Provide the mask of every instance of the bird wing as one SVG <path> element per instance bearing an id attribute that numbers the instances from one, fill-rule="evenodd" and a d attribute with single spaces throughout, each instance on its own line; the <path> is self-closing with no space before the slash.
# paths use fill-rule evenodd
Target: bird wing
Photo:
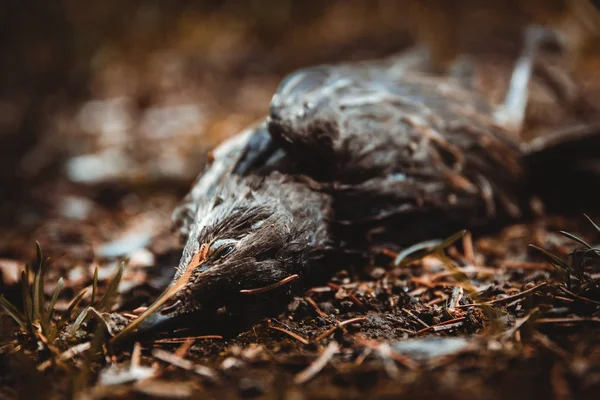
<path id="1" fill-rule="evenodd" d="M 270 116 L 265 121 L 225 142 L 214 151 L 214 160 L 201 176 L 174 215 L 175 226 L 186 237 L 199 205 L 208 200 L 220 182 L 228 175 L 266 175 L 274 171 L 290 175 L 304 175 L 331 188 L 336 200 L 336 219 L 343 224 L 382 225 L 400 217 L 441 214 L 460 209 L 470 211 L 474 219 L 488 218 L 500 213 L 518 214 L 519 208 L 514 196 L 521 177 L 520 154 L 518 148 L 501 129 L 493 125 L 491 113 L 487 103 L 475 92 L 452 81 L 414 73 L 403 64 L 392 59 L 375 62 L 315 67 L 296 72 L 284 79 L 271 102 Z"/>
<path id="2" fill-rule="evenodd" d="M 189 234 L 197 211 L 200 205 L 210 201 L 220 184 L 225 178 L 233 173 L 237 165 L 247 152 L 247 148 L 255 135 L 261 135 L 260 131 L 265 129 L 265 124 L 263 123 L 252 127 L 230 138 L 215 148 L 211 154 L 211 162 L 198 177 L 192 188 L 179 205 L 174 211 L 172 217 L 173 229 L 179 232 L 184 241 Z"/>
<path id="3" fill-rule="evenodd" d="M 271 136 L 268 132 L 266 122 L 262 121 L 223 142 L 210 153 L 210 162 L 199 176 L 189 192 L 174 211 L 172 217 L 173 229 L 179 232 L 183 240 L 187 240 L 199 210 L 204 206 L 214 201 L 220 190 L 231 180 L 242 179 L 260 182 L 262 178 L 273 173 L 287 173 L 294 176 L 295 163 L 285 155 L 284 150 L 273 141 Z M 314 189 L 318 186 L 309 179 L 305 179 L 305 185 Z"/>
<path id="4" fill-rule="evenodd" d="M 288 157 L 301 161 L 305 171 L 317 180 L 334 182 L 337 203 L 335 216 L 341 223 L 354 224 L 364 222 L 379 225 L 401 216 L 430 215 L 466 210 L 461 220 L 465 227 L 472 225 L 468 219 L 487 219 L 502 214 L 517 216 L 520 211 L 516 195 L 522 179 L 521 155 L 518 147 L 504 131 L 493 123 L 490 107 L 478 93 L 448 79 L 407 72 L 400 74 L 387 65 L 358 64 L 312 68 L 299 71 L 284 80 L 272 100 L 268 128 L 273 140 L 286 150 Z"/>

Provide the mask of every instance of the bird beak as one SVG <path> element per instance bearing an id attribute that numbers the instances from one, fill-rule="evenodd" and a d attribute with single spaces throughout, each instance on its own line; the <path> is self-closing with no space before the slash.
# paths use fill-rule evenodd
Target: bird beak
<path id="1" fill-rule="evenodd" d="M 164 305 L 178 293 L 189 281 L 194 270 L 204 263 L 208 254 L 208 245 L 204 244 L 200 247 L 199 252 L 194 256 L 188 265 L 184 273 L 163 292 L 141 315 L 131 322 L 128 326 L 110 340 L 112 345 L 154 330 L 159 327 L 172 320 L 171 316 L 163 314 Z"/>

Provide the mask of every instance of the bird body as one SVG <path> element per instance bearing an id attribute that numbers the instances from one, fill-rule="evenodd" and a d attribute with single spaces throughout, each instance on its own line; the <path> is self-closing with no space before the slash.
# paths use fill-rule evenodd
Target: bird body
<path id="1" fill-rule="evenodd" d="M 512 135 L 494 123 L 492 109 L 481 95 L 455 81 L 404 71 L 400 74 L 393 66 L 363 63 L 352 66 L 320 66 L 299 71 L 285 79 L 273 97 L 270 115 L 264 122 L 225 143 L 215 151 L 213 164 L 202 175 L 175 215 L 175 224 L 186 239 L 202 212 L 197 211 L 228 179 L 257 180 L 281 175 L 298 180 L 312 192 L 328 198 L 331 230 L 337 232 L 334 242 L 367 240 L 377 244 L 376 235 L 402 245 L 428 237 L 446 234 L 459 227 L 471 227 L 488 223 L 499 216 L 517 217 L 521 215 L 524 172 L 519 147 Z M 281 185 L 281 191 L 273 199 L 281 198 L 287 187 Z M 392 231 L 389 235 L 380 236 L 383 231 Z"/>
<path id="2" fill-rule="evenodd" d="M 476 227 L 517 218 L 527 212 L 529 172 L 515 134 L 497 122 L 494 107 L 464 79 L 420 73 L 393 58 L 387 60 L 309 68 L 296 72 L 284 79 L 272 99 L 269 118 L 225 142 L 213 152 L 213 163 L 203 172 L 174 215 L 174 221 L 186 244 L 174 281 L 161 297 L 127 331 L 140 331 L 200 310 L 214 310 L 223 304 L 248 302 L 243 290 L 271 286 L 295 274 L 304 279 L 331 271 L 339 255 L 363 252 L 371 246 L 393 243 L 397 245 L 446 236 L 459 229 Z"/>

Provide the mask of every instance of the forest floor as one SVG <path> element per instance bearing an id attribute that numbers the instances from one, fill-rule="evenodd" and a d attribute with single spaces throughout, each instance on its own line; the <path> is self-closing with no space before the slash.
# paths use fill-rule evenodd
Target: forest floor
<path id="1" fill-rule="evenodd" d="M 557 231 L 566 230 L 591 243 L 599 242 L 600 234 L 584 217 L 542 217 L 530 223 L 509 226 L 497 234 L 473 238 L 468 233 L 444 250 L 417 260 L 394 263 L 397 254 L 387 250 L 373 256 L 377 262 L 363 270 L 342 270 L 325 285 L 301 292 L 277 314 L 259 318 L 244 327 L 205 326 L 198 320 L 201 329 L 170 333 L 121 349 L 111 349 L 106 342 L 112 330 L 132 319 L 136 308 L 150 303 L 168 282 L 178 255 L 178 247 L 166 228 L 143 245 L 147 230 L 138 231 L 142 221 L 167 219 L 160 209 L 170 207 L 154 198 L 109 214 L 97 213 L 98 219 L 87 224 L 59 218 L 47 223 L 35 236 L 50 238 L 52 245 L 42 247 L 52 255 L 43 282 L 45 297 L 50 298 L 61 276 L 63 289 L 54 307 L 56 326 L 62 317 L 69 321 L 59 332 L 49 329 L 34 338 L 3 313 L 0 335 L 0 392 L 6 397 L 45 398 L 125 398 L 135 394 L 159 398 L 199 397 L 220 399 L 241 397 L 301 399 L 306 398 L 396 398 L 424 399 L 434 395 L 444 398 L 596 398 L 600 385 L 600 270 L 597 253 L 571 253 L 583 245 Z M 113 300 L 115 304 L 103 309 L 102 300 L 121 263 L 112 257 L 88 259 L 90 252 L 128 251 L 134 247 Z M 95 269 L 98 277 L 94 304 L 108 324 L 89 318 L 73 329 L 76 317 L 91 304 Z M 4 281 L 16 283 L 23 265 L 17 260 L 1 259 Z M 22 290 L 17 286 L 3 294 L 21 309 Z M 86 291 L 70 318 L 65 317 L 71 300 L 81 291 Z M 129 231 L 114 239 L 112 232 L 127 215 Z M 558 257 L 554 267 L 530 243 L 548 250 Z M 35 245 L 27 238 L 20 243 L 34 261 Z M 33 272 L 30 291 L 34 292 Z M 12 248 L 19 248 L 15 237 Z"/>
<path id="2" fill-rule="evenodd" d="M 391 250 L 374 251 L 369 267 L 343 266 L 328 283 L 302 291 L 274 312 L 230 326 L 198 322 L 199 330 L 175 332 L 117 350 L 107 345 L 108 339 L 158 296 L 171 279 L 182 248 L 170 227 L 171 213 L 206 162 L 209 149 L 267 113 L 269 100 L 282 76 L 296 68 L 317 63 L 373 58 L 405 49 L 408 36 L 395 17 L 405 10 L 391 1 L 368 1 L 314 7 L 295 23 L 250 19 L 243 1 L 239 11 L 159 13 L 152 9 L 137 13 L 131 31 L 123 6 L 115 1 L 121 26 L 110 41 L 101 42 L 92 54 L 79 55 L 90 63 L 84 94 L 67 101 L 64 94 L 52 96 L 52 108 L 45 104 L 39 132 L 23 154 L 13 155 L 9 147 L 0 148 L 0 167 L 17 159 L 23 178 L 20 191 L 0 207 L 0 278 L 2 302 L 23 326 L 0 309 L 0 398 L 215 398 L 308 399 L 393 398 L 504 399 L 554 398 L 558 400 L 596 398 L 600 392 L 600 258 L 600 232 L 579 211 L 547 215 L 483 235 L 464 234 L 443 249 L 416 259 L 404 259 Z M 519 47 L 510 39 L 500 44 L 498 52 L 487 45 L 481 86 L 494 102 L 501 98 Z M 534 80 L 528 135 L 543 124 L 548 132 L 572 116 Z M 96 38 L 94 29 L 112 31 L 110 24 L 100 26 L 93 20 L 116 21 L 84 7 L 71 13 L 71 29 L 80 29 L 82 43 Z M 168 35 L 156 34 L 159 15 L 172 25 Z M 600 224 L 598 209 L 588 211 L 592 220 Z M 47 255 L 43 278 L 35 272 Z M 22 274 L 27 263 L 30 267 L 23 285 Z M 590 82 L 593 94 L 600 80 Z M 35 253 L 38 240 L 43 256 Z"/>

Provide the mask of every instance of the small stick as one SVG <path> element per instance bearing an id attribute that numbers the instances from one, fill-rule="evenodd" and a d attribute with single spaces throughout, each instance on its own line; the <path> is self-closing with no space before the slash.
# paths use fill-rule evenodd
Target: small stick
<path id="1" fill-rule="evenodd" d="M 223 338 L 222 336 L 218 335 L 205 335 L 203 336 L 184 337 L 182 338 L 167 338 L 154 340 L 154 343 L 184 343 L 188 341 L 188 340 L 209 339 L 213 339 L 222 340 Z"/>
<path id="2" fill-rule="evenodd" d="M 480 253 L 482 253 L 489 256 L 496 257 L 504 257 L 505 255 L 503 252 L 498 250 L 494 247 L 492 247 L 488 241 L 483 239 L 479 239 L 477 243 L 477 247 Z"/>
<path id="3" fill-rule="evenodd" d="M 175 355 L 181 358 L 183 358 L 189 350 L 193 344 L 194 344 L 195 340 L 194 338 L 190 337 L 176 350 Z"/>
<path id="4" fill-rule="evenodd" d="M 358 322 L 366 321 L 368 319 L 365 317 L 356 317 L 358 318 L 354 318 L 347 320 L 343 321 L 319 335 L 313 340 L 315 341 L 319 341 L 331 335 L 336 329 L 341 328 L 349 324 L 352 324 Z"/>
<path id="5" fill-rule="evenodd" d="M 382 356 L 391 358 L 400 364 L 412 370 L 417 369 L 418 365 L 414 361 L 408 357 L 402 354 L 398 353 L 391 348 L 388 343 L 381 342 L 377 340 L 373 339 L 368 339 L 364 337 L 357 337 L 357 344 L 376 351 Z"/>
<path id="6" fill-rule="evenodd" d="M 356 359 L 354 363 L 354 364 L 358 366 L 362 365 L 364 361 L 373 351 L 371 348 L 366 347 Z"/>
<path id="7" fill-rule="evenodd" d="M 393 259 L 395 259 L 398 255 L 398 253 L 390 249 L 385 248 L 381 250 L 381 254 L 382 254 Z"/>
<path id="8" fill-rule="evenodd" d="M 364 307 L 364 305 L 353 293 L 347 292 L 346 292 L 351 301 L 360 306 L 360 307 Z M 339 290 L 343 288 L 341 285 L 336 284 L 332 282 L 330 282 L 326 285 L 335 290 Z"/>
<path id="9" fill-rule="evenodd" d="M 86 342 L 79 344 L 72 347 L 60 354 L 55 358 L 58 361 L 65 361 L 72 358 L 77 355 L 83 353 L 91 348 L 91 342 Z M 52 359 L 49 359 L 38 365 L 38 371 L 43 371 L 49 367 L 52 363 Z"/>
<path id="10" fill-rule="evenodd" d="M 540 318 L 534 321 L 537 323 L 543 324 L 548 323 L 568 323 L 589 322 L 593 322 L 600 323 L 600 318 L 590 317 L 575 317 L 571 318 Z"/>
<path id="11" fill-rule="evenodd" d="M 140 306 L 132 311 L 132 315 L 133 314 L 139 315 L 146 311 L 148 307 L 144 306 Z"/>
<path id="12" fill-rule="evenodd" d="M 587 302 L 593 304 L 600 305 L 600 302 L 578 295 L 566 289 L 561 287 L 561 290 L 565 293 L 573 297 L 582 301 Z"/>
<path id="13" fill-rule="evenodd" d="M 440 297 L 432 300 L 426 303 L 427 306 L 430 307 L 436 305 L 445 301 L 446 299 L 447 301 L 447 296 L 445 297 Z"/>
<path id="14" fill-rule="evenodd" d="M 299 278 L 299 275 L 295 274 L 293 274 L 276 283 L 261 288 L 249 289 L 244 289 L 240 290 L 240 293 L 247 294 L 257 294 L 267 292 L 286 284 Z"/>
<path id="15" fill-rule="evenodd" d="M 456 308 L 458 305 L 464 294 L 464 289 L 461 287 L 455 287 L 453 290 L 452 294 L 448 308 L 452 310 Z"/>
<path id="16" fill-rule="evenodd" d="M 364 303 L 359 299 L 352 293 L 348 293 L 348 296 L 352 302 L 361 307 L 364 307 Z"/>
<path id="17" fill-rule="evenodd" d="M 378 346 L 377 351 L 382 359 L 384 368 L 389 377 L 393 379 L 398 379 L 400 375 L 400 371 L 396 365 L 395 361 L 392 357 L 393 354 L 391 346 L 387 343 L 382 343 Z"/>
<path id="18" fill-rule="evenodd" d="M 539 343 L 543 346 L 564 359 L 566 359 L 570 357 L 569 353 L 552 341 L 545 335 L 544 335 L 537 330 L 533 332 L 533 338 Z"/>
<path id="19" fill-rule="evenodd" d="M 160 349 L 154 349 L 152 352 L 152 356 L 160 360 L 177 367 L 182 369 L 189 370 L 193 370 L 193 362 L 182 358 L 173 353 Z"/>
<path id="20" fill-rule="evenodd" d="M 131 358 L 131 366 L 134 367 L 140 366 L 141 360 L 141 352 L 142 348 L 139 342 L 135 342 Z"/>
<path id="21" fill-rule="evenodd" d="M 546 263 L 535 262 L 531 262 L 511 260 L 507 260 L 500 263 L 500 268 L 509 269 L 535 270 L 554 271 L 554 268 Z"/>
<path id="22" fill-rule="evenodd" d="M 411 316 L 422 325 L 426 328 L 429 328 L 429 325 L 423 321 L 413 313 L 409 310 L 404 308 L 402 310 L 404 311 Z"/>
<path id="23" fill-rule="evenodd" d="M 507 340 L 508 339 L 514 334 L 538 311 L 538 308 L 536 307 L 525 316 L 516 320 L 515 325 L 510 329 L 503 334 L 503 340 Z"/>
<path id="24" fill-rule="evenodd" d="M 561 296 L 556 296 L 552 297 L 556 300 L 559 300 L 568 303 L 574 303 L 575 301 L 574 299 Z"/>
<path id="25" fill-rule="evenodd" d="M 457 271 L 445 271 L 434 275 L 429 278 L 430 282 L 434 283 L 443 278 L 457 275 L 457 272 L 467 275 L 470 274 L 476 274 L 492 276 L 497 274 L 500 272 L 498 269 L 486 267 L 477 267 L 471 266 L 473 267 L 458 268 Z"/>
<path id="26" fill-rule="evenodd" d="M 179 357 L 175 354 L 166 351 L 161 349 L 154 349 L 152 352 L 152 356 L 162 361 L 182 369 L 195 372 L 197 374 L 209 379 L 214 382 L 218 382 L 218 377 L 214 370 L 206 366 L 194 364 L 192 361 Z"/>
<path id="27" fill-rule="evenodd" d="M 429 288 L 424 287 L 420 287 L 408 293 L 411 296 L 415 297 L 419 296 L 423 294 L 429 290 Z"/>
<path id="28" fill-rule="evenodd" d="M 490 301 L 482 303 L 476 303 L 464 305 L 460 305 L 455 308 L 464 308 L 478 306 L 476 307 L 487 306 L 505 302 L 511 302 L 511 301 L 525 297 L 543 287 L 547 286 L 548 282 L 543 282 L 531 288 L 508 297 L 497 299 Z"/>
<path id="29" fill-rule="evenodd" d="M 573 399 L 573 397 L 567 381 L 565 377 L 565 372 L 563 367 L 560 362 L 555 362 L 550 372 L 550 382 L 555 399 L 562 400 L 569 400 Z"/>
<path id="30" fill-rule="evenodd" d="M 452 329 L 455 328 L 457 328 L 463 325 L 464 321 L 460 321 L 458 322 L 457 322 L 450 324 L 438 326 L 432 326 L 432 331 L 435 332 L 439 332 Z"/>
<path id="31" fill-rule="evenodd" d="M 467 318 L 465 317 L 458 317 L 460 318 L 455 318 L 450 320 L 441 322 L 437 324 L 429 326 L 420 330 L 415 333 L 420 334 L 427 332 L 431 330 L 435 330 L 435 328 L 448 325 L 452 325 L 458 323 L 458 322 L 462 322 Z"/>
<path id="32" fill-rule="evenodd" d="M 332 341 L 321 355 L 310 365 L 304 370 L 297 374 L 294 378 L 294 384 L 302 384 L 308 381 L 317 375 L 330 361 L 335 354 L 339 352 L 339 347 L 338 342 Z"/>
<path id="33" fill-rule="evenodd" d="M 295 333 L 286 329 L 274 326 L 269 326 L 270 329 L 273 329 L 281 332 L 286 334 L 304 344 L 307 345 L 310 343 L 308 340 L 298 334 Z"/>
<path id="34" fill-rule="evenodd" d="M 467 231 L 465 235 L 462 237 L 462 241 L 465 259 L 470 263 L 474 263 L 475 256 L 473 244 L 472 237 L 471 233 Z"/>
<path id="35" fill-rule="evenodd" d="M 428 280 L 418 277 L 412 277 L 410 278 L 411 282 L 412 282 L 418 285 L 424 286 L 428 288 L 434 288 L 435 286 Z"/>
<path id="36" fill-rule="evenodd" d="M 308 290 L 307 289 L 307 293 L 327 293 L 332 291 L 332 288 L 328 286 L 324 286 L 326 287 L 315 287 Z"/>
<path id="37" fill-rule="evenodd" d="M 322 317 L 326 318 L 329 316 L 321 310 L 318 306 L 316 302 L 310 297 L 306 297 L 307 302 L 314 308 L 318 315 L 319 315 Z"/>

